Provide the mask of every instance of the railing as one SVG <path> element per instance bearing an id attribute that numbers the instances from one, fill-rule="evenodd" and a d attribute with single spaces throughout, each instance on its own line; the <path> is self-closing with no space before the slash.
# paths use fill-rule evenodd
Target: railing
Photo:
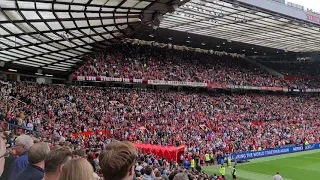
<path id="1" fill-rule="evenodd" d="M 41 132 L 40 131 L 30 130 L 25 127 L 20 126 L 18 125 L 12 124 L 8 122 L 2 120 L 1 122 L 0 120 L 1 127 L 2 127 L 4 123 L 6 126 L 5 130 L 8 130 L 13 131 L 14 134 L 18 134 L 17 133 L 20 128 L 25 134 L 32 134 L 32 135 L 37 137 L 41 136 Z"/>

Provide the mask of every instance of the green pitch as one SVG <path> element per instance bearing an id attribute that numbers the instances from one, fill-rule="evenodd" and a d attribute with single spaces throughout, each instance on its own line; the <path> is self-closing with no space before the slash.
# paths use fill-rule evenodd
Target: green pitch
<path id="1" fill-rule="evenodd" d="M 238 164 L 236 170 L 237 168 L 237 180 L 272 180 L 276 172 L 280 173 L 284 180 L 316 180 L 320 179 L 320 150 L 316 150 L 312 151 L 308 151 L 289 154 L 282 155 L 263 158 L 253 159 L 248 163 Z M 214 166 L 202 167 L 203 171 L 208 174 L 212 175 L 215 173 L 220 176 L 219 171 L 220 166 L 216 165 Z M 226 169 L 227 180 L 232 180 L 231 173 L 231 169 L 227 168 Z"/>

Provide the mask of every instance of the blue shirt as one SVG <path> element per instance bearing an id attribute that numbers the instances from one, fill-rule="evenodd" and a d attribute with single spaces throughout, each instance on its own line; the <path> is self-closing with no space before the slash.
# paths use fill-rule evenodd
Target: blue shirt
<path id="1" fill-rule="evenodd" d="M 15 180 L 18 174 L 24 170 L 27 166 L 28 162 L 28 153 L 27 151 L 23 153 L 20 157 L 15 160 L 11 167 L 10 172 L 9 180 Z"/>
<path id="2" fill-rule="evenodd" d="M 184 168 L 189 169 L 190 168 L 190 164 L 189 160 L 185 160 L 184 164 Z"/>

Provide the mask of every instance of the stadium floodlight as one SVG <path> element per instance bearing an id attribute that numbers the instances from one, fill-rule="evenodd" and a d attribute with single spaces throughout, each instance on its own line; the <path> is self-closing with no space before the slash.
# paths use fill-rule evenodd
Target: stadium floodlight
<path id="1" fill-rule="evenodd" d="M 16 69 L 8 69 L 8 71 L 14 72 L 18 72 L 17 71 Z"/>

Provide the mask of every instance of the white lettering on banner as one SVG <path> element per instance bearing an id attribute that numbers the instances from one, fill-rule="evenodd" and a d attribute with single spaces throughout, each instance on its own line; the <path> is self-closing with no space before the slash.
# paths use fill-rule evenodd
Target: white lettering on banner
<path id="1" fill-rule="evenodd" d="M 101 81 L 109 81 L 109 78 L 105 76 L 100 76 Z"/>
<path id="2" fill-rule="evenodd" d="M 117 78 L 102 76 L 100 76 L 101 80 L 101 81 L 112 82 L 122 82 L 122 78 Z"/>
<path id="3" fill-rule="evenodd" d="M 258 157 L 263 156 L 266 154 L 262 151 L 260 152 L 259 150 L 258 152 L 254 152 L 253 155 L 254 157 Z"/>
<path id="4" fill-rule="evenodd" d="M 133 79 L 133 82 L 140 83 L 144 82 L 143 81 L 142 79 Z"/>
<path id="5" fill-rule="evenodd" d="M 236 158 L 237 159 L 246 159 L 247 158 L 247 154 L 239 154 L 241 155 L 237 155 Z"/>
<path id="6" fill-rule="evenodd" d="M 80 81 L 84 81 L 85 80 L 85 76 L 77 76 L 77 80 Z"/>
<path id="7" fill-rule="evenodd" d="M 96 81 L 96 77 L 94 76 L 86 76 L 86 80 L 91 81 Z"/>
<path id="8" fill-rule="evenodd" d="M 299 147 L 295 147 L 294 146 L 293 151 L 302 151 L 303 149 L 304 148 L 300 146 Z"/>
<path id="9" fill-rule="evenodd" d="M 123 78 L 123 82 L 130 82 L 130 79 L 128 78 Z"/>
<path id="10" fill-rule="evenodd" d="M 306 148 L 306 150 L 313 149 L 314 147 L 314 145 L 307 145 Z"/>

